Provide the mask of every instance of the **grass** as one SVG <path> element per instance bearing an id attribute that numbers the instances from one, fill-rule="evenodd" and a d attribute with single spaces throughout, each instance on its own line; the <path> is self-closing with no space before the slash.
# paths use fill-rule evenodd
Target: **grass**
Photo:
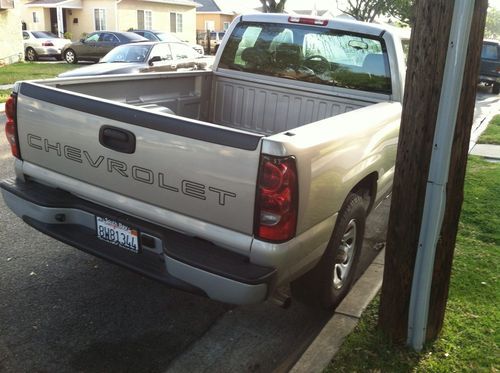
<path id="1" fill-rule="evenodd" d="M 13 90 L 10 89 L 6 90 L 0 90 L 0 103 L 6 102 L 12 91 Z"/>
<path id="2" fill-rule="evenodd" d="M 39 79 L 52 78 L 61 73 L 79 67 L 77 64 L 69 64 L 65 62 L 57 63 L 20 62 L 0 67 L 0 85 L 14 83 L 20 80 L 28 80 Z"/>
<path id="3" fill-rule="evenodd" d="M 465 197 L 460 220 L 445 322 L 440 338 L 433 343 L 428 344 L 421 353 L 416 353 L 405 348 L 392 346 L 377 329 L 378 298 L 371 304 L 363 315 L 355 331 L 346 340 L 338 353 L 325 371 L 330 372 L 460 372 L 464 371 L 483 372 L 497 372 L 500 368 L 500 334 L 498 330 L 500 323 L 498 280 L 498 265 L 500 261 L 500 163 L 487 162 L 478 157 L 469 157 L 465 186 Z"/>
<path id="4" fill-rule="evenodd" d="M 488 144 L 493 144 L 500 145 L 500 115 L 496 115 L 489 123 L 487 128 L 480 137 L 477 142 L 479 143 Z"/>

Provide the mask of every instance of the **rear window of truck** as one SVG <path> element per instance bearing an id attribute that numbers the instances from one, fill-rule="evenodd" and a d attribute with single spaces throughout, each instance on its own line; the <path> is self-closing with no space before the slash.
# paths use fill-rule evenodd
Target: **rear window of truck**
<path id="1" fill-rule="evenodd" d="M 349 33 L 324 28 L 290 24 L 278 24 L 241 22 L 233 31 L 223 51 L 219 64 L 220 68 L 229 69 L 314 83 L 381 93 L 391 94 L 391 78 L 387 53 L 383 39 L 365 35 Z"/>

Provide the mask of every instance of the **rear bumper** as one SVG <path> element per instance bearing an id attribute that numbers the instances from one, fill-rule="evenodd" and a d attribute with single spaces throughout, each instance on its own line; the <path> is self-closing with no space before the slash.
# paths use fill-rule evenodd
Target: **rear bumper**
<path id="1" fill-rule="evenodd" d="M 61 55 L 62 48 L 52 47 L 38 47 L 34 49 L 39 56 L 52 56 Z"/>
<path id="2" fill-rule="evenodd" d="M 228 303 L 237 304 L 257 303 L 265 300 L 274 286 L 276 275 L 276 269 L 250 263 L 248 257 L 226 250 L 207 241 L 187 236 L 160 226 L 84 200 L 69 193 L 34 182 L 24 182 L 12 179 L 0 182 L 3 197 L 8 207 L 28 224 L 44 233 L 81 250 L 128 268 L 166 284 L 172 287 Z M 140 233 L 141 251 L 137 254 L 96 238 L 96 216 L 106 217 L 138 230 Z"/>
<path id="3" fill-rule="evenodd" d="M 480 82 L 489 83 L 500 83 L 500 75 L 498 76 L 480 75 L 479 80 Z"/>

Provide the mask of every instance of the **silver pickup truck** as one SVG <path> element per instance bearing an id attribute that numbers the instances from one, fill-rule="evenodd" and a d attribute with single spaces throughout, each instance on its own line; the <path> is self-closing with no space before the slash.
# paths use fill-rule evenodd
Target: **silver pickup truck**
<path id="1" fill-rule="evenodd" d="M 79 249 L 134 270 L 177 288 L 233 304 L 254 303 L 277 297 L 278 289 L 290 284 L 293 296 L 306 303 L 327 308 L 335 306 L 350 288 L 361 248 L 366 214 L 391 192 L 401 111 L 405 65 L 400 39 L 382 26 L 338 19 L 333 20 L 260 14 L 240 16 L 232 23 L 217 53 L 212 70 L 177 73 L 157 73 L 18 82 L 6 106 L 6 132 L 15 160 L 16 178 L 2 181 L 0 185 L 6 204 L 28 224 L 42 232 Z"/>

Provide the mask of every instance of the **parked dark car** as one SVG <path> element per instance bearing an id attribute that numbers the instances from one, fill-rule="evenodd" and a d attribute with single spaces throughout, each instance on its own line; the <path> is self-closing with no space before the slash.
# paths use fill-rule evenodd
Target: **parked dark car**
<path id="1" fill-rule="evenodd" d="M 162 72 L 184 70 L 190 70 L 205 69 L 214 58 L 201 56 L 190 47 L 182 43 L 156 42 L 142 42 L 123 45 L 115 48 L 102 58 L 98 64 L 87 66 L 60 74 L 58 77 L 70 77 L 99 75 L 132 73 L 147 72 Z"/>
<path id="2" fill-rule="evenodd" d="M 150 30 L 131 30 L 131 31 L 152 41 L 160 41 L 173 42 L 184 43 L 193 48 L 197 52 L 203 55 L 204 51 L 203 47 L 197 44 L 193 44 L 185 42 L 180 39 L 175 35 L 167 32 Z"/>
<path id="3" fill-rule="evenodd" d="M 96 31 L 90 34 L 85 38 L 77 42 L 74 42 L 64 47 L 62 53 L 63 58 L 69 63 L 76 63 L 83 60 L 96 62 L 114 48 L 119 45 L 137 42 L 146 41 L 149 40 L 135 33 L 129 32 Z"/>
<path id="4" fill-rule="evenodd" d="M 480 76 L 479 81 L 484 83 L 487 85 L 492 85 L 492 92 L 496 94 L 500 93 L 500 42 L 495 40 L 484 40 L 483 43 L 481 55 L 481 59 Z"/>

